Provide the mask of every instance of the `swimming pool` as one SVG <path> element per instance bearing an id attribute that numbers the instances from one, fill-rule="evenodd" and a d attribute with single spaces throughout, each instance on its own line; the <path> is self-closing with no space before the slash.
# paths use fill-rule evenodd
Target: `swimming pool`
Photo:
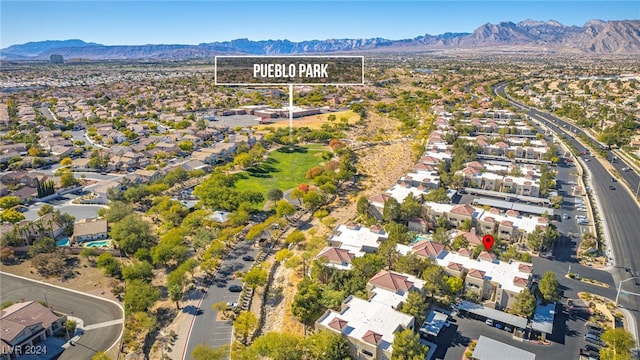
<path id="1" fill-rule="evenodd" d="M 111 240 L 100 240 L 98 241 L 93 241 L 84 243 L 84 247 L 90 248 L 95 247 L 110 247 L 111 245 Z"/>
<path id="2" fill-rule="evenodd" d="M 69 246 L 69 238 L 67 237 L 61 239 L 56 241 L 56 246 L 60 247 L 64 247 Z"/>
<path id="3" fill-rule="evenodd" d="M 414 244 L 424 240 L 431 241 L 432 241 L 432 234 L 423 234 L 416 236 L 415 240 L 411 243 Z"/>

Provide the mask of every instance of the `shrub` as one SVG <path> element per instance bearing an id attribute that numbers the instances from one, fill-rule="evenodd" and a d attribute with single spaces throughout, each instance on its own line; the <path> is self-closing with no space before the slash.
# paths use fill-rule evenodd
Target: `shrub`
<path id="1" fill-rule="evenodd" d="M 315 211 L 313 215 L 315 218 L 319 218 L 320 219 L 325 217 L 329 215 L 329 212 L 325 209 L 320 209 L 316 211 Z"/>

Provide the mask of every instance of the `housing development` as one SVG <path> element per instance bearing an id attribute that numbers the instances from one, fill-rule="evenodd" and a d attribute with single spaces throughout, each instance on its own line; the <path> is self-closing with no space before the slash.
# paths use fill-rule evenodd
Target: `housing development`
<path id="1" fill-rule="evenodd" d="M 493 38 L 478 40 L 487 31 L 567 36 L 575 42 L 583 28 L 613 37 L 605 26 L 625 26 L 638 32 L 638 21 L 590 23 L 581 28 L 530 20 L 481 27 L 471 35 L 451 34 L 428 43 L 427 38 L 354 45 L 352 49 L 324 52 L 365 56 L 363 85 L 216 85 L 216 67 L 209 50 L 222 55 L 251 55 L 267 42 L 238 41 L 165 48 L 167 59 L 147 44 L 148 57 L 107 57 L 125 49 L 70 40 L 33 55 L 17 45 L 1 50 L 0 91 L 0 359 L 420 359 L 639 359 L 640 297 L 640 71 L 636 36 L 629 35 L 628 46 L 612 52 L 593 47 L 589 56 L 554 45 L 526 47 L 520 37 L 507 45 Z M 297 55 L 323 53 L 317 49 L 287 52 L 289 62 Z M 254 67 L 255 76 L 270 77 L 274 69 Z M 314 70 L 325 78 L 327 67 Z"/>

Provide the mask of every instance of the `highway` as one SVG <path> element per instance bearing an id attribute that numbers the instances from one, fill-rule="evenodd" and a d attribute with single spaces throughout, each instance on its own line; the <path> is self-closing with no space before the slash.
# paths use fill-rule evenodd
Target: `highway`
<path id="1" fill-rule="evenodd" d="M 584 162 L 591 175 L 591 182 L 595 196 L 597 197 L 601 215 L 605 217 L 606 227 L 609 242 L 606 246 L 611 246 L 615 265 L 613 269 L 619 279 L 624 280 L 633 276 L 640 277 L 640 207 L 636 201 L 633 194 L 618 182 L 611 182 L 612 174 L 594 157 L 592 161 Z M 569 129 L 582 133 L 582 130 L 548 113 L 530 108 L 511 99 L 505 93 L 505 83 L 495 86 L 495 91 L 513 105 L 522 109 L 531 117 L 543 123 L 552 131 L 558 134 L 562 134 Z M 620 305 L 631 311 L 636 321 L 636 334 L 640 334 L 640 297 L 627 295 L 620 298 Z M 632 171 L 622 172 L 620 168 L 628 166 L 618 159 L 613 165 L 629 184 L 638 184 L 640 179 L 636 173 Z M 624 285 L 624 290 L 640 294 L 640 287 L 632 281 L 627 281 Z M 578 151 L 589 151 L 571 136 L 564 136 Z M 609 189 L 612 184 L 616 190 Z M 611 160 L 611 155 L 607 158 Z"/>
<path id="2" fill-rule="evenodd" d="M 123 328 L 123 321 L 118 324 L 108 323 L 114 320 L 123 320 L 123 312 L 122 308 L 116 303 L 83 294 L 79 292 L 66 289 L 23 278 L 16 277 L 5 273 L 0 273 L 0 281 L 1 287 L 0 302 L 25 300 L 46 301 L 54 310 L 83 320 L 85 327 L 90 326 L 90 330 L 85 330 L 79 340 L 65 350 L 59 358 L 60 360 L 91 359 L 96 352 L 106 351 L 119 342 Z"/>

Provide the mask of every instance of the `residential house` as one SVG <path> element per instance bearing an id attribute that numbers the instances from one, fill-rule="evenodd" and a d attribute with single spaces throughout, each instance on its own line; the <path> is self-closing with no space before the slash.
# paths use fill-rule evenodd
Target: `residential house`
<path id="1" fill-rule="evenodd" d="M 325 261 L 327 266 L 340 270 L 352 270 L 351 262 L 356 256 L 348 250 L 334 247 L 330 246 L 326 246 L 318 254 L 315 259 L 319 259 Z"/>
<path id="2" fill-rule="evenodd" d="M 316 321 L 316 329 L 331 331 L 345 337 L 349 345 L 349 354 L 355 359 L 364 359 L 387 360 L 391 358 L 393 341 L 396 332 L 406 329 L 414 329 L 415 320 L 413 316 L 408 315 L 396 310 L 385 304 L 373 301 L 367 301 L 351 295 L 343 302 L 340 311 L 328 310 Z"/>
<path id="3" fill-rule="evenodd" d="M 27 354 L 23 347 L 35 345 L 54 335 L 54 333 L 61 331 L 66 321 L 66 316 L 60 316 L 38 302 L 34 301 L 23 301 L 9 306 L 1 310 L 0 325 L 0 358 L 9 360 L 16 358 L 21 354 Z M 24 351 L 17 351 L 18 348 Z M 55 349 L 51 349 L 52 354 Z"/>
<path id="4" fill-rule="evenodd" d="M 400 309 L 401 305 L 406 301 L 409 292 L 416 291 L 423 295 L 423 290 L 425 281 L 411 275 L 385 270 L 381 270 L 368 281 L 367 286 L 367 291 L 370 301 L 380 302 L 389 306 L 395 309 Z"/>
<path id="5" fill-rule="evenodd" d="M 80 243 L 90 241 L 106 239 L 108 238 L 108 231 L 107 220 L 98 218 L 85 218 L 79 220 L 75 222 L 71 242 Z"/>
<path id="6" fill-rule="evenodd" d="M 346 225 L 339 225 L 334 232 L 328 241 L 328 245 L 346 250 L 353 254 L 357 257 L 362 256 L 367 253 L 376 253 L 382 241 L 386 240 L 388 236 L 382 228 L 374 226 L 370 228 L 363 227 L 354 223 L 350 223 Z"/>

